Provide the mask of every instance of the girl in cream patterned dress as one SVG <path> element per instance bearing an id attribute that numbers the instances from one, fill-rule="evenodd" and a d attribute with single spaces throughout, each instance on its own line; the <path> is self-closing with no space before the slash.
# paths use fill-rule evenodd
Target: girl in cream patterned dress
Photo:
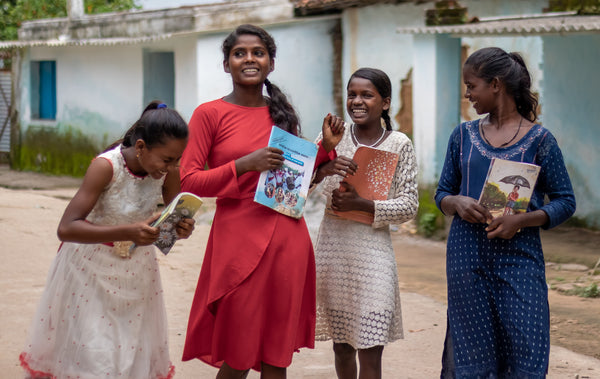
<path id="1" fill-rule="evenodd" d="M 357 349 L 362 370 L 362 359 L 372 357 L 380 362 L 383 346 L 403 336 L 397 268 L 389 230 L 389 224 L 399 224 L 414 218 L 418 207 L 418 198 L 416 177 L 417 171 L 415 157 L 411 141 L 403 133 L 392 131 L 388 113 L 391 90 L 388 75 L 377 69 L 361 69 L 354 73 L 348 84 L 347 109 L 355 124 L 347 128 L 336 149 L 337 158 L 326 165 L 320 167 L 315 178 L 316 183 L 324 176 L 323 190 L 327 198 L 327 208 L 320 228 L 316 246 L 317 290 L 317 317 L 316 340 L 333 340 L 338 375 L 343 377 L 347 369 L 356 369 L 354 353 Z M 337 191 L 344 176 L 353 173 L 356 166 L 351 159 L 359 146 L 364 144 L 398 154 L 399 158 L 387 200 L 373 201 L 361 199 L 352 188 L 346 192 Z M 333 214 L 332 209 L 337 211 L 362 210 L 372 214 L 375 218 L 371 225 L 342 218 Z M 386 121 L 387 131 L 381 127 L 381 117 Z M 352 359 L 345 360 L 349 353 Z"/>

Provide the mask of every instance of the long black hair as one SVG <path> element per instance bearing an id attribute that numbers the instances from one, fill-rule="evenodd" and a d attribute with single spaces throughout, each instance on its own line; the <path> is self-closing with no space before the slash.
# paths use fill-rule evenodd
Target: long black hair
<path id="1" fill-rule="evenodd" d="M 158 100 L 154 100 L 148 104 L 137 121 L 128 129 L 123 138 L 110 145 L 105 151 L 109 150 L 121 144 L 125 147 L 129 147 L 134 146 L 136 141 L 139 139 L 143 140 L 149 149 L 155 146 L 165 144 L 167 138 L 184 139 L 188 138 L 188 128 L 187 124 L 176 110 L 167 108 L 165 104 Z"/>
<path id="2" fill-rule="evenodd" d="M 268 94 L 270 98 L 268 100 L 269 112 L 274 123 L 276 125 L 282 129 L 296 135 L 300 135 L 300 130 L 299 119 L 294 109 L 283 92 L 266 78 L 264 82 Z M 239 26 L 227 36 L 222 45 L 222 50 L 225 61 L 229 59 L 230 52 L 240 36 L 245 35 L 253 35 L 258 37 L 264 45 L 271 59 L 275 59 L 276 53 L 276 45 L 272 36 L 265 30 L 257 26 L 249 24 L 244 24 Z"/>
<path id="3" fill-rule="evenodd" d="M 477 77 L 481 78 L 490 83 L 494 78 L 498 78 L 505 86 L 507 93 L 514 98 L 518 113 L 526 119 L 533 122 L 537 119 L 537 109 L 538 101 L 535 95 L 531 91 L 531 76 L 521 55 L 515 52 L 508 53 L 502 49 L 497 47 L 488 47 L 477 50 L 465 60 L 465 66 L 470 66 Z"/>
<path id="4" fill-rule="evenodd" d="M 368 80 L 373 84 L 380 95 L 384 98 L 391 98 L 392 89 L 391 82 L 387 74 L 381 70 L 374 68 L 370 68 L 360 68 L 352 74 L 348 82 L 347 88 L 353 78 L 362 78 Z M 381 117 L 384 119 L 386 126 L 386 130 L 391 131 L 392 127 L 391 120 L 389 114 L 389 109 L 382 111 Z"/>

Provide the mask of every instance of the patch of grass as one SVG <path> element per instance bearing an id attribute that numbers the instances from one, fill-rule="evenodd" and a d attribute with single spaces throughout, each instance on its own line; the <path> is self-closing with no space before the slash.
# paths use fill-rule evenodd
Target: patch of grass
<path id="1" fill-rule="evenodd" d="M 445 223 L 444 217 L 437 207 L 433 198 L 434 188 L 426 188 L 424 189 L 420 189 L 419 194 L 419 206 L 416 218 L 417 226 L 417 233 L 426 237 L 432 237 L 437 233 L 444 230 L 445 226 L 444 221 Z"/>
<path id="2" fill-rule="evenodd" d="M 80 131 L 70 127 L 66 127 L 61 131 L 54 128 L 34 127 L 30 126 L 24 134 L 20 145 L 18 159 L 15 163 L 16 169 L 58 175 L 65 175 L 77 177 L 83 177 L 90 163 L 100 150 L 95 142 Z"/>
<path id="3" fill-rule="evenodd" d="M 567 292 L 570 294 L 585 298 L 596 298 L 600 297 L 600 290 L 597 283 L 591 283 L 590 285 L 583 287 L 579 287 Z"/>

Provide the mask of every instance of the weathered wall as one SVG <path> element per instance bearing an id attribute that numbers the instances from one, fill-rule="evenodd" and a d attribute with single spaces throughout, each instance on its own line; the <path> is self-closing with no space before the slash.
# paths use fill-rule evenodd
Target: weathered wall
<path id="1" fill-rule="evenodd" d="M 576 216 L 585 219 L 591 226 L 600 227 L 600 178 L 598 166 L 600 161 L 600 150 L 597 145 L 600 140 L 600 108 L 598 104 L 598 93 L 600 86 L 600 77 L 598 70 L 600 59 L 600 34 L 590 35 L 552 36 L 544 37 L 544 70 L 546 74 L 544 78 L 544 124 L 553 134 L 559 142 L 575 191 L 577 203 Z"/>
<path id="2" fill-rule="evenodd" d="M 176 107 L 186 119 L 190 117 L 196 103 L 196 88 L 194 79 L 196 67 L 194 58 L 195 38 L 187 37 L 150 44 L 137 45 L 62 47 L 36 47 L 26 50 L 26 58 L 22 64 L 20 90 L 21 111 L 20 116 L 21 125 L 24 130 L 30 125 L 51 127 L 70 126 L 82 132 L 101 144 L 104 140 L 110 142 L 120 137 L 127 128 L 136 120 L 143 109 L 143 78 L 142 63 L 143 49 L 154 51 L 174 51 L 176 72 L 175 87 Z M 56 121 L 44 121 L 32 119 L 30 105 L 30 75 L 29 60 L 56 60 L 56 84 L 57 107 Z"/>
<path id="3" fill-rule="evenodd" d="M 445 154 L 447 139 L 453 129 L 460 121 L 458 113 L 452 110 L 460 106 L 460 99 L 462 95 L 460 66 L 453 61 L 445 68 L 443 62 L 428 61 L 435 59 L 457 59 L 457 54 L 419 53 L 415 35 L 396 33 L 397 27 L 423 26 L 425 22 L 425 10 L 433 7 L 433 3 L 425 2 L 421 4 L 407 3 L 376 5 L 360 8 L 349 8 L 343 12 L 344 55 L 342 72 L 344 87 L 350 74 L 358 68 L 365 66 L 377 67 L 385 71 L 390 77 L 393 87 L 391 114 L 395 115 L 403 105 L 399 96 L 401 82 L 412 68 L 416 70 L 416 65 L 436 67 L 432 73 L 413 80 L 413 91 L 419 91 L 420 95 L 413 97 L 413 111 L 434 113 L 434 115 L 421 115 L 413 114 L 415 124 L 412 129 L 417 141 L 417 154 L 420 164 L 420 176 L 424 184 L 434 184 L 441 170 Z M 462 43 L 469 53 L 479 48 L 487 46 L 498 46 L 511 51 L 522 51 L 530 67 L 534 81 L 534 86 L 538 91 L 543 78 L 541 64 L 542 44 L 540 37 L 496 37 L 478 38 L 463 38 Z M 489 1 L 461 0 L 460 4 L 467 7 L 469 17 L 494 17 L 540 13 L 547 4 L 546 0 L 521 1 L 515 0 L 495 0 Z M 452 80 L 460 87 L 453 90 L 446 84 L 434 83 L 439 77 L 449 75 L 456 77 Z M 435 93 L 438 89 L 447 91 L 446 102 L 443 96 L 436 100 Z M 466 118 L 474 118 L 478 117 L 472 109 Z M 442 121 L 441 117 L 449 117 L 453 119 Z M 420 117 L 424 124 L 416 125 Z"/>

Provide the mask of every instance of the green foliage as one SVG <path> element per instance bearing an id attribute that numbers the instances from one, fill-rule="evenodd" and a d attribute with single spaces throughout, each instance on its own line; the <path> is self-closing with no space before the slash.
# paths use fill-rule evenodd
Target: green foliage
<path id="1" fill-rule="evenodd" d="M 581 15 L 585 15 L 600 14 L 600 0 L 549 0 L 549 4 L 548 11 L 554 12 L 571 11 L 577 11 Z"/>
<path id="2" fill-rule="evenodd" d="M 597 283 L 594 282 L 584 287 L 579 287 L 572 290 L 568 291 L 568 294 L 575 295 L 580 297 L 589 298 L 596 298 L 600 297 L 600 290 Z"/>
<path id="3" fill-rule="evenodd" d="M 93 141 L 78 130 L 68 127 L 63 131 L 58 131 L 53 128 L 47 128 L 29 127 L 22 139 L 18 159 L 15 169 L 39 172 L 57 175 L 67 175 L 80 177 L 84 175 L 92 159 L 97 155 L 100 150 Z"/>
<path id="4" fill-rule="evenodd" d="M 417 221 L 417 231 L 418 233 L 427 237 L 431 237 L 438 231 L 444 229 L 444 217 L 435 204 L 433 197 L 434 189 L 420 189 L 419 198 L 419 206 L 416 219 Z"/>
<path id="5" fill-rule="evenodd" d="M 600 291 L 598 287 L 597 283 L 593 283 L 588 286 L 584 288 L 582 293 L 581 296 L 587 298 L 593 298 L 600 297 Z"/>
<path id="6" fill-rule="evenodd" d="M 504 207 L 507 201 L 506 196 L 495 183 L 488 183 L 483 190 L 482 203 L 483 206 L 490 210 L 499 209 Z"/>
<path id="7" fill-rule="evenodd" d="M 16 40 L 18 37 L 18 29 L 23 21 L 48 18 L 58 18 L 67 16 L 66 0 L 0 0 L 0 40 Z M 85 0 L 84 5 L 85 11 L 89 14 L 123 11 L 140 7 L 136 4 L 136 0 Z"/>

